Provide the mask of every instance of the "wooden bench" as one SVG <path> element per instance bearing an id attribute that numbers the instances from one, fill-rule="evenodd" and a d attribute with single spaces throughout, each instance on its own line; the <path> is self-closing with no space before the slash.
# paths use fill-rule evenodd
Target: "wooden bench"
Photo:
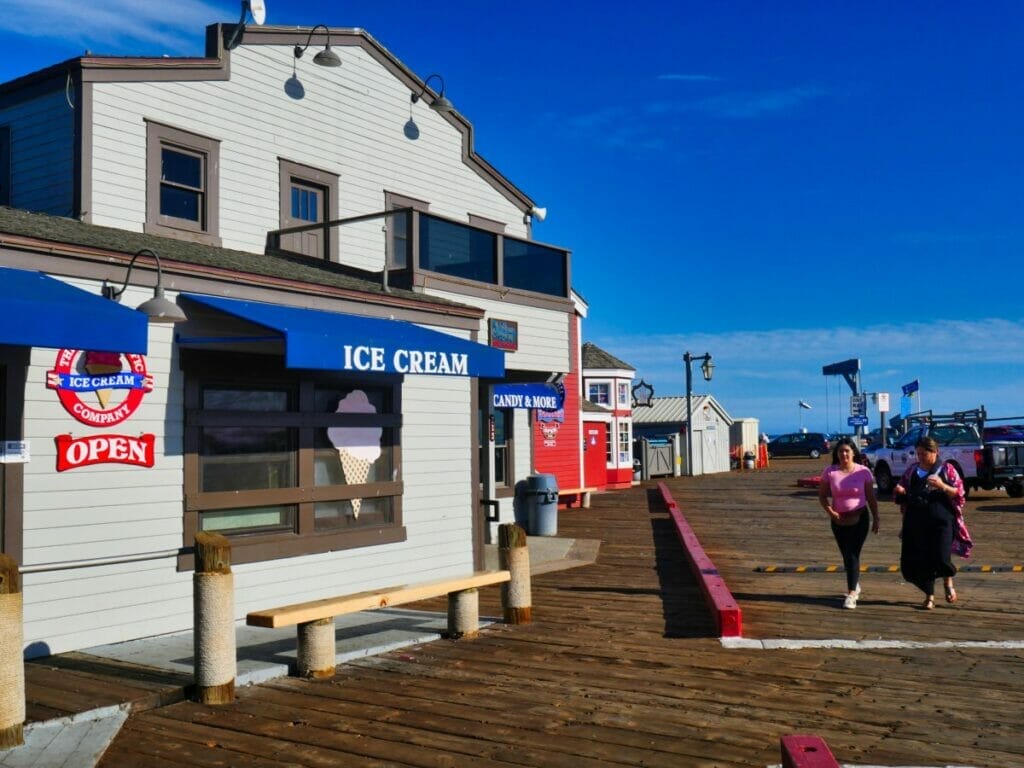
<path id="1" fill-rule="evenodd" d="M 591 493 L 599 489 L 595 487 L 580 487 L 582 488 L 560 489 L 558 493 L 560 499 L 563 497 L 573 497 L 578 500 L 580 508 L 590 508 L 591 498 Z M 565 502 L 567 508 L 571 508 L 573 504 L 570 499 Z"/>
<path id="2" fill-rule="evenodd" d="M 478 588 L 508 582 L 512 578 L 509 570 L 479 571 L 467 576 L 385 588 L 292 604 L 248 613 L 246 623 L 251 626 L 269 628 L 297 626 L 297 668 L 300 675 L 310 677 L 329 677 L 334 675 L 336 654 L 334 617 L 346 614 L 400 605 L 448 594 L 448 636 L 454 638 L 471 638 L 479 632 Z"/>

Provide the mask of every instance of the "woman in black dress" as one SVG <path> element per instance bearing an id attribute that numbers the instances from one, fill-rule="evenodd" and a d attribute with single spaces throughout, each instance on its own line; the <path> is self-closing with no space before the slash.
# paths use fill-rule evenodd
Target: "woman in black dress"
<path id="1" fill-rule="evenodd" d="M 915 445 L 917 463 L 910 466 L 894 489 L 893 499 L 900 505 L 903 518 L 902 532 L 901 571 L 905 580 L 921 589 L 925 596 L 922 608 L 928 610 L 934 608 L 934 584 L 936 578 L 943 578 L 946 602 L 952 603 L 958 599 L 953 580 L 957 570 L 950 560 L 954 549 L 963 557 L 969 552 L 970 540 L 963 523 L 962 510 L 965 500 L 964 483 L 953 465 L 939 461 L 937 441 L 929 437 L 922 437 Z"/>

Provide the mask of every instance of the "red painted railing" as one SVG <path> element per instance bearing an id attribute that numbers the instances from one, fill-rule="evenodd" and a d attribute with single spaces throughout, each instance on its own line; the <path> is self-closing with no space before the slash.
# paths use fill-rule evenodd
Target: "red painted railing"
<path id="1" fill-rule="evenodd" d="M 742 635 L 742 617 L 740 608 L 712 561 L 707 555 L 689 524 L 683 515 L 664 482 L 658 482 L 658 489 L 673 521 L 679 538 L 714 618 L 720 637 L 738 637 Z"/>

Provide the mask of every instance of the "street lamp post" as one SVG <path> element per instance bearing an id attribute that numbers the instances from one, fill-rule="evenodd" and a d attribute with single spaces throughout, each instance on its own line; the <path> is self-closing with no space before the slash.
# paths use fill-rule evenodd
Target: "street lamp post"
<path id="1" fill-rule="evenodd" d="M 694 357 L 688 350 L 684 355 L 684 361 L 686 365 L 686 379 L 687 437 L 687 463 L 686 472 L 687 476 L 693 476 L 693 453 L 692 436 L 693 432 L 692 423 L 692 361 L 697 360 L 701 361 L 701 371 L 705 381 L 711 381 L 713 374 L 714 364 L 709 353 Z"/>

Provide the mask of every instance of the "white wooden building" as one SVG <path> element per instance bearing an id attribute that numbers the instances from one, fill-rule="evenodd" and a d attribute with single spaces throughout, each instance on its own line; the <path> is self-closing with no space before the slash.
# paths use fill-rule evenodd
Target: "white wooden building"
<path id="1" fill-rule="evenodd" d="M 240 46 L 226 51 L 233 25 L 210 26 L 205 58 L 76 58 L 0 86 L 0 267 L 33 288 L 26 298 L 0 287 L 4 302 L 25 298 L 25 323 L 7 323 L 0 335 L 0 428 L 13 446 L 4 460 L 1 549 L 22 564 L 28 655 L 42 655 L 190 628 L 192 620 L 192 541 L 197 530 L 224 531 L 233 542 L 237 616 L 274 604 L 469 572 L 480 564 L 496 523 L 512 521 L 512 490 L 531 468 L 530 410 L 495 408 L 491 394 L 496 384 L 542 382 L 571 370 L 569 251 L 531 240 L 535 202 L 474 152 L 472 125 L 457 111 L 442 111 L 443 81 L 424 82 L 364 30 L 248 27 Z M 140 326 L 134 307 L 152 296 L 159 274 L 166 297 L 184 310 L 186 322 Z M 80 313 L 77 324 L 46 328 L 51 297 Z M 126 287 L 117 317 L 95 305 L 103 286 Z M 312 56 L 329 43 L 342 66 L 321 67 Z"/>
<path id="2" fill-rule="evenodd" d="M 723 407 L 713 396 L 706 394 L 693 394 L 691 406 L 693 418 L 693 475 L 730 471 L 730 427 L 733 421 Z M 680 435 L 681 472 L 686 473 L 685 461 L 686 451 L 687 405 L 685 396 L 653 397 L 651 407 L 635 410 L 633 414 L 633 429 L 636 437 L 670 437 Z"/>

